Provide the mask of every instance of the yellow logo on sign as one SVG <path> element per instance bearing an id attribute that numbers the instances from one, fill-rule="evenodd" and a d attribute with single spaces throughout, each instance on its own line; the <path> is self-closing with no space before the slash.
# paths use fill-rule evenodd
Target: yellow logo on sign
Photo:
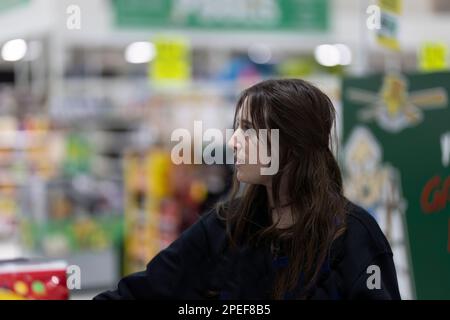
<path id="1" fill-rule="evenodd" d="M 409 93 L 407 80 L 399 74 L 388 74 L 384 77 L 382 87 L 378 93 L 356 88 L 349 88 L 346 94 L 350 100 L 367 105 L 357 114 L 361 121 L 369 121 L 373 119 L 384 129 L 391 132 L 398 132 L 405 128 L 419 124 L 423 119 L 424 110 L 447 108 L 448 94 L 445 88 L 433 88 L 410 92 Z"/>
<path id="2" fill-rule="evenodd" d="M 401 78 L 393 76 L 386 76 L 383 86 L 381 90 L 381 95 L 384 102 L 386 106 L 387 111 L 391 117 L 398 115 L 397 114 L 401 111 L 402 107 L 406 105 L 407 95 L 407 91 L 406 84 Z"/>

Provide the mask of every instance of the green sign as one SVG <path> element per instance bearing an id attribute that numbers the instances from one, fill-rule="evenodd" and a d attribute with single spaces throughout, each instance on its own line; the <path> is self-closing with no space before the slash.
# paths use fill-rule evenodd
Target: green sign
<path id="1" fill-rule="evenodd" d="M 0 11 L 5 11 L 14 7 L 21 5 L 27 4 L 31 1 L 29 0 L 1 0 L 0 3 Z"/>
<path id="2" fill-rule="evenodd" d="M 433 299 L 450 299 L 450 107 L 449 103 L 450 87 L 450 73 L 404 75 L 394 74 L 345 79 L 343 83 L 343 115 L 344 125 L 343 135 L 344 149 L 342 163 L 345 180 L 345 188 L 348 198 L 360 204 L 374 215 L 392 246 L 401 289 L 404 298 Z"/>
<path id="3" fill-rule="evenodd" d="M 113 0 L 113 7 L 115 12 L 116 22 L 119 27 L 147 28 L 152 27 L 177 28 L 235 30 L 279 30 L 324 31 L 328 30 L 329 12 L 329 0 L 150 0 Z"/>

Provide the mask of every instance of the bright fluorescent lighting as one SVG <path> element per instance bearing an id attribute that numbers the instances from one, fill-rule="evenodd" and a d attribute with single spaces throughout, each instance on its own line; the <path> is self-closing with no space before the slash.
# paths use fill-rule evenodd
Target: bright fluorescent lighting
<path id="1" fill-rule="evenodd" d="M 257 44 L 259 45 L 252 45 L 248 50 L 248 55 L 250 59 L 254 62 L 258 64 L 264 64 L 268 63 L 271 59 L 272 55 L 270 48 L 266 45 L 262 44 Z"/>
<path id="2" fill-rule="evenodd" d="M 11 40 L 5 43 L 2 48 L 1 55 L 4 61 L 18 61 L 24 58 L 27 52 L 27 43 L 22 39 L 14 39 L 16 40 Z"/>
<path id="3" fill-rule="evenodd" d="M 150 62 L 154 58 L 155 54 L 155 48 L 153 43 L 147 42 L 134 42 L 129 45 L 126 49 L 125 54 L 125 58 L 127 62 L 135 64 L 146 63 Z"/>
<path id="4" fill-rule="evenodd" d="M 315 50 L 315 58 L 319 64 L 323 65 L 324 66 L 330 67 L 338 65 L 340 61 L 340 56 L 339 51 L 335 46 L 327 44 L 326 44 L 318 46 Z"/>
<path id="5" fill-rule="evenodd" d="M 352 58 L 352 53 L 350 49 L 347 45 L 343 44 L 336 44 L 335 46 L 339 52 L 340 58 L 339 64 L 342 65 L 347 65 L 351 64 Z"/>

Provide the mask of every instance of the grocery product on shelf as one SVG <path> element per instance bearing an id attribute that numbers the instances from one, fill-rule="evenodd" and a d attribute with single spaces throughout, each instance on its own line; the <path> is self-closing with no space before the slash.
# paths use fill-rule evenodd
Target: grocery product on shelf
<path id="1" fill-rule="evenodd" d="M 0 228 L 0 241 L 17 241 L 20 233 L 20 219 L 21 211 L 20 198 L 22 200 L 23 190 L 27 185 L 31 175 L 37 175 L 44 179 L 48 178 L 54 174 L 54 163 L 51 157 L 53 144 L 49 143 L 51 137 L 49 120 L 44 117 L 33 117 L 29 116 L 18 119 L 12 116 L 4 115 L 0 117 Z"/>
<path id="2" fill-rule="evenodd" d="M 69 297 L 69 291 L 67 287 L 66 276 L 67 264 L 63 261 L 41 262 L 25 260 L 21 260 L 0 261 L 0 300 L 67 300 Z"/>
<path id="3" fill-rule="evenodd" d="M 207 198 L 208 189 L 203 179 L 199 178 L 198 172 L 200 167 L 188 166 L 176 166 L 171 163 L 170 152 L 162 148 L 153 148 L 143 152 L 129 152 L 125 157 L 125 239 L 124 270 L 125 274 L 143 269 L 150 259 L 176 239 L 180 233 L 197 219 L 200 213 L 201 205 Z"/>

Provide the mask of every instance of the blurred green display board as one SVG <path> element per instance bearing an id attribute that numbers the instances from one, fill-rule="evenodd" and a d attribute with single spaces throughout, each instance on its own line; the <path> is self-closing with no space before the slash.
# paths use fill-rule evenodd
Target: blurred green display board
<path id="1" fill-rule="evenodd" d="M 30 1 L 31 0 L 1 0 L 0 3 L 0 12 L 5 11 L 12 8 L 17 6 L 20 5 L 28 4 Z"/>
<path id="2" fill-rule="evenodd" d="M 150 0 L 112 0 L 116 18 L 116 22 L 119 27 L 126 27 L 145 28 L 150 27 L 183 28 L 224 30 L 282 30 L 327 31 L 329 24 L 329 0 Z"/>
<path id="3" fill-rule="evenodd" d="M 31 220 L 26 220 L 22 221 L 22 231 L 24 244 L 28 247 L 51 256 L 60 255 L 66 255 L 74 252 L 86 250 L 93 251 L 102 250 L 113 247 L 118 246 L 122 240 L 123 234 L 123 217 L 116 213 L 112 213 L 108 216 L 92 218 L 94 217 L 57 219 L 53 219 L 43 223 L 38 223 Z"/>
<path id="4" fill-rule="evenodd" d="M 355 199 L 379 220 L 393 247 L 405 248 L 405 256 L 410 262 L 407 267 L 412 276 L 417 299 L 450 299 L 450 108 L 449 104 L 450 86 L 450 72 L 423 74 L 392 74 L 343 79 L 343 136 L 344 152 L 343 161 L 344 175 L 351 200 Z M 396 212 L 403 217 L 403 225 L 395 225 L 394 220 Z M 405 245 L 399 246 L 403 240 Z M 378 210 L 382 205 L 384 210 Z M 396 257 L 394 250 L 394 262 Z"/>

